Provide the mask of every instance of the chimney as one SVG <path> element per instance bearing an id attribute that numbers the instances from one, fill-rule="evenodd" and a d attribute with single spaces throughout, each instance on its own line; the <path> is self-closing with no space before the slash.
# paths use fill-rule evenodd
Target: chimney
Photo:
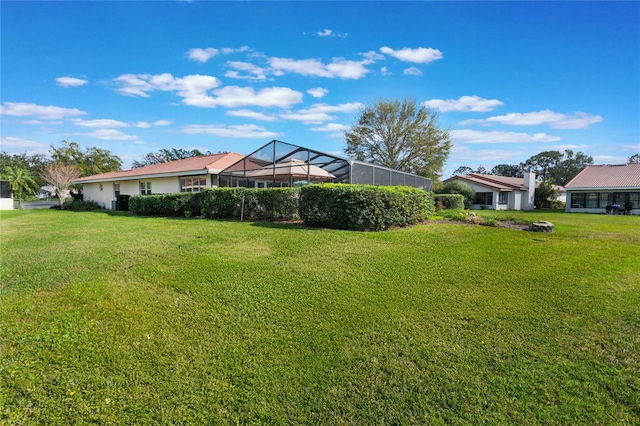
<path id="1" fill-rule="evenodd" d="M 534 210 L 534 197 L 536 186 L 536 173 L 529 171 L 524 172 L 524 185 L 528 188 L 524 197 L 523 196 L 522 210 Z"/>

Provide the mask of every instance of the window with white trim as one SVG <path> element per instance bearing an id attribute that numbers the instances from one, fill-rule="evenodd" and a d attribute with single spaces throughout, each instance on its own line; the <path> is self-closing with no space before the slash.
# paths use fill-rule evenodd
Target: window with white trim
<path id="1" fill-rule="evenodd" d="M 180 192 L 199 192 L 206 187 L 206 176 L 192 176 L 188 177 L 184 177 L 180 178 Z"/>
<path id="2" fill-rule="evenodd" d="M 140 182 L 140 194 L 143 195 L 148 195 L 152 193 L 151 190 L 151 182 Z"/>

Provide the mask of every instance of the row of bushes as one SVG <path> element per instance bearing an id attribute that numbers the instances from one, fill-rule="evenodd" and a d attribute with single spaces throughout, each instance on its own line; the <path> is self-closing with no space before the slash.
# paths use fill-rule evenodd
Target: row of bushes
<path id="1" fill-rule="evenodd" d="M 366 230 L 377 231 L 386 229 L 393 226 L 405 226 L 424 221 L 434 208 L 433 194 L 420 189 L 402 186 L 392 187 L 382 186 L 329 184 L 304 186 L 301 190 L 300 201 L 300 216 L 306 225 L 351 230 Z"/>
<path id="2" fill-rule="evenodd" d="M 285 220 L 298 218 L 298 208 L 299 188 L 279 188 L 261 189 L 239 188 L 219 188 L 217 189 L 207 189 L 197 193 L 180 193 L 132 196 L 129 200 L 129 210 L 135 214 L 145 216 L 165 216 L 174 217 L 183 216 L 188 212 L 194 215 L 203 215 L 214 218 L 237 218 L 243 216 L 248 218 L 263 219 L 276 219 Z"/>
<path id="3" fill-rule="evenodd" d="M 433 194 L 416 188 L 406 187 L 380 187 L 365 185 L 326 184 L 322 185 L 311 185 L 300 188 L 276 188 L 266 189 L 228 188 L 208 189 L 198 193 L 185 193 L 132 196 L 129 200 L 129 209 L 135 214 L 145 216 L 183 216 L 187 212 L 197 215 L 201 214 L 214 218 L 238 218 L 242 216 L 246 218 L 287 220 L 301 218 L 306 225 L 351 230 L 383 230 L 393 226 L 405 226 L 425 220 L 434 210 Z"/>

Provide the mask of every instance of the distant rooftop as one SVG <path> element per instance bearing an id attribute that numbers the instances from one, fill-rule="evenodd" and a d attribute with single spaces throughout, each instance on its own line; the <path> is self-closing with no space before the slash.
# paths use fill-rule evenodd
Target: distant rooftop
<path id="1" fill-rule="evenodd" d="M 79 183 L 97 182 L 107 180 L 121 180 L 144 177 L 152 177 L 158 175 L 184 174 L 213 173 L 218 173 L 245 157 L 244 155 L 230 152 L 226 153 L 193 157 L 124 171 L 117 171 L 83 177 L 73 181 Z"/>
<path id="2" fill-rule="evenodd" d="M 564 187 L 569 190 L 598 188 L 596 189 L 640 189 L 640 163 L 635 164 L 595 165 L 588 166 Z"/>

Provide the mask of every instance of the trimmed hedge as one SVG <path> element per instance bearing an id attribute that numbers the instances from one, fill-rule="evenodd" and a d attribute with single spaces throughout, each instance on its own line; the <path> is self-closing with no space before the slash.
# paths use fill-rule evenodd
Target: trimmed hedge
<path id="1" fill-rule="evenodd" d="M 183 216 L 185 211 L 191 211 L 195 213 L 201 210 L 197 208 L 196 197 L 197 193 L 174 193 L 170 194 L 163 194 L 141 195 L 131 196 L 129 199 L 129 210 L 136 215 L 145 216 L 166 216 L 170 217 Z"/>
<path id="2" fill-rule="evenodd" d="M 206 189 L 199 193 L 183 193 L 142 195 L 132 196 L 129 200 L 129 208 L 132 213 L 143 216 L 182 216 L 189 210 L 195 217 L 203 212 L 209 217 L 218 218 L 241 218 L 242 201 L 244 195 L 244 217 L 259 219 L 278 219 L 285 220 L 298 218 L 298 210 L 299 188 L 278 188 L 260 189 L 238 188 L 217 188 L 215 189 Z"/>
<path id="3" fill-rule="evenodd" d="M 365 185 L 322 184 L 301 187 L 300 200 L 300 216 L 306 225 L 349 230 L 376 231 L 387 229 L 393 226 L 405 226 L 425 220 L 434 210 L 433 194 L 420 189 L 402 186 L 377 186 Z"/>
<path id="4" fill-rule="evenodd" d="M 465 203 L 464 205 L 465 197 L 461 194 L 434 194 L 436 209 L 437 211 L 444 210 L 461 210 L 465 208 Z"/>

